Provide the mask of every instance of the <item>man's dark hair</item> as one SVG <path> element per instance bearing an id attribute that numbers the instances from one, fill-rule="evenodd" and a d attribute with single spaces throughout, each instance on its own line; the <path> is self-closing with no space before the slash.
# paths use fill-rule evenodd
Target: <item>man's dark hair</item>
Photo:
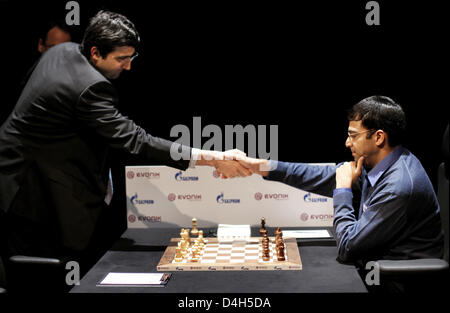
<path id="1" fill-rule="evenodd" d="M 101 10 L 92 18 L 91 18 L 85 32 L 80 48 L 81 52 L 86 58 L 90 59 L 90 51 L 93 46 L 97 47 L 101 56 L 104 58 L 117 47 L 126 46 L 130 46 L 136 49 L 139 45 L 140 39 L 139 35 L 133 23 L 124 16 L 120 14 Z"/>
<path id="2" fill-rule="evenodd" d="M 376 95 L 363 99 L 352 107 L 348 113 L 348 121 L 362 121 L 362 125 L 369 130 L 382 130 L 388 134 L 388 142 L 391 147 L 396 146 L 402 143 L 404 139 L 406 128 L 406 121 L 404 112 L 401 106 L 393 101 L 391 98 L 384 96 Z M 368 138 L 374 133 L 370 132 L 369 131 Z"/>

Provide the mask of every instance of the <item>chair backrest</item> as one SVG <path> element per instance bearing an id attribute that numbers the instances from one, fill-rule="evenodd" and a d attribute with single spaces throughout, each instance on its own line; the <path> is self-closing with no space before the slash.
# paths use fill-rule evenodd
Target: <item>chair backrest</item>
<path id="1" fill-rule="evenodd" d="M 438 176 L 438 190 L 437 195 L 440 207 L 441 220 L 444 231 L 444 258 L 448 263 L 449 259 L 449 180 L 446 176 L 445 171 L 445 166 L 443 162 L 439 167 Z"/>

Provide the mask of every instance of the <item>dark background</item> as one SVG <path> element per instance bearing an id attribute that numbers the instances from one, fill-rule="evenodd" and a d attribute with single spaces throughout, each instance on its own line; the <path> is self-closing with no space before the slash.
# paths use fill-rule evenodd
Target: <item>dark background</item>
<path id="1" fill-rule="evenodd" d="M 344 145 L 347 127 L 346 110 L 361 99 L 376 94 L 389 96 L 402 105 L 407 113 L 408 138 L 405 144 L 422 162 L 435 186 L 438 166 L 441 161 L 442 137 L 448 121 L 448 55 L 447 8 L 434 1 L 380 1 L 381 26 L 368 26 L 365 22 L 367 1 L 318 1 L 287 3 L 251 1 L 189 1 L 175 2 L 129 1 L 80 1 L 81 25 L 71 27 L 74 41 L 80 42 L 89 18 L 102 8 L 122 13 L 134 22 L 142 38 L 139 56 L 132 64 L 132 69 L 114 82 L 120 96 L 120 110 L 153 135 L 169 139 L 170 130 L 174 125 L 185 124 L 192 130 L 192 116 L 201 116 L 203 125 L 218 124 L 224 133 L 224 125 L 279 125 L 279 160 L 301 162 L 339 162 L 352 159 Z M 67 1 L 39 2 L 10 1 L 0 0 L 1 64 L 1 79 L 0 122 L 4 121 L 12 109 L 20 92 L 19 86 L 28 69 L 39 56 L 37 52 L 39 26 L 48 19 L 65 18 Z M 116 150 L 113 155 L 115 192 L 113 211 L 123 230 L 125 225 L 124 165 L 157 164 L 152 160 L 139 160 Z"/>

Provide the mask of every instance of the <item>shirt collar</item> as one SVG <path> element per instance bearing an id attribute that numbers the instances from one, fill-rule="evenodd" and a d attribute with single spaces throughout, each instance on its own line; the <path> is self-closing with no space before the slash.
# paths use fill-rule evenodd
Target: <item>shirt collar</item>
<path id="1" fill-rule="evenodd" d="M 369 181 L 372 187 L 376 184 L 378 180 L 382 175 L 393 163 L 397 161 L 400 156 L 403 152 L 403 148 L 402 146 L 398 146 L 390 153 L 383 159 L 373 168 L 367 173 L 367 178 Z"/>

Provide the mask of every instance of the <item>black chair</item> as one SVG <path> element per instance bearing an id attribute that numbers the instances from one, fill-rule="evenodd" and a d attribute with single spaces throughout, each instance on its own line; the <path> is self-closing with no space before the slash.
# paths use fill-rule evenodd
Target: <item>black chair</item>
<path id="1" fill-rule="evenodd" d="M 7 286 L 8 293 L 64 293 L 69 291 L 72 286 L 68 286 L 65 282 L 65 276 L 67 272 L 65 265 L 69 260 L 65 258 L 48 258 L 29 256 L 16 255 L 10 257 L 7 261 L 7 271 L 8 275 Z"/>
<path id="2" fill-rule="evenodd" d="M 6 281 L 4 268 L 2 259 L 0 256 L 0 293 L 5 293 L 6 291 Z"/>
<path id="3" fill-rule="evenodd" d="M 438 191 L 437 195 L 440 206 L 440 210 L 442 225 L 444 232 L 444 259 L 437 259 L 433 258 L 425 259 L 403 260 L 379 260 L 375 262 L 375 268 L 379 267 L 380 275 L 380 282 L 386 281 L 390 283 L 394 282 L 406 287 L 401 292 L 443 292 L 448 286 L 449 265 L 448 261 L 449 253 L 449 181 L 445 174 L 445 166 L 443 162 L 439 167 L 438 176 Z"/>

